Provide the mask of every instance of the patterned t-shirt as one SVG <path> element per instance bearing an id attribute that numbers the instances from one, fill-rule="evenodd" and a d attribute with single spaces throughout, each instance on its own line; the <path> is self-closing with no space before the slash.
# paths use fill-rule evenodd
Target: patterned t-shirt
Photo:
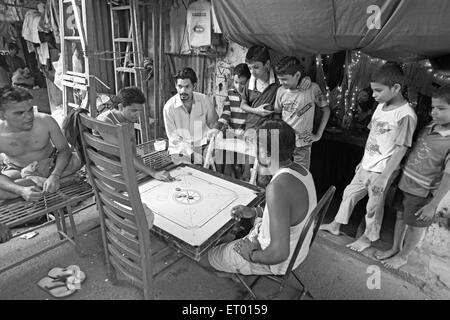
<path id="1" fill-rule="evenodd" d="M 413 135 L 417 122 L 417 117 L 412 107 L 407 102 L 405 104 L 392 110 L 387 111 L 383 110 L 385 104 L 380 104 L 375 111 L 369 124 L 370 132 L 366 143 L 364 155 L 361 164 L 363 169 L 369 171 L 382 173 L 385 169 L 388 161 L 394 153 L 396 146 L 402 146 L 411 147 Z"/>
<path id="2" fill-rule="evenodd" d="M 296 147 L 306 146 L 310 144 L 304 141 L 304 138 L 308 136 L 312 133 L 314 120 L 315 104 L 322 108 L 328 105 L 325 97 L 320 88 L 316 83 L 312 83 L 310 87 L 306 90 L 296 89 L 292 90 L 279 87 L 275 101 L 275 112 L 281 112 L 283 120 L 291 126 L 296 131 Z"/>

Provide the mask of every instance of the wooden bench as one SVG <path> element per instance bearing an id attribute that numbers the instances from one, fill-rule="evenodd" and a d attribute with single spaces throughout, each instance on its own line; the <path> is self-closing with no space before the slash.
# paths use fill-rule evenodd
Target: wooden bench
<path id="1" fill-rule="evenodd" d="M 44 196 L 38 202 L 28 202 L 20 198 L 4 201 L 0 206 L 0 222 L 10 228 L 13 228 L 31 222 L 50 213 L 54 214 L 58 233 L 61 240 L 68 241 L 74 245 L 78 253 L 81 253 L 77 231 L 73 216 L 73 207 L 79 203 L 93 196 L 92 187 L 88 184 L 84 175 L 80 175 L 80 181 L 62 185 L 58 191 Z M 60 245 L 61 241 L 56 244 L 46 248 L 18 262 L 12 264 L 0 269 L 0 274 L 3 272 L 23 263 Z M 68 233 L 66 221 L 66 214 L 69 219 L 71 230 L 71 237 Z"/>

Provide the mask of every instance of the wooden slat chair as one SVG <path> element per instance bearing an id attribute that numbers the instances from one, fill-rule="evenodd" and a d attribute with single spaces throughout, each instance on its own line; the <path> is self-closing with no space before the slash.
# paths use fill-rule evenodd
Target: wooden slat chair
<path id="1" fill-rule="evenodd" d="M 83 149 L 86 159 L 86 169 L 93 187 L 100 219 L 108 275 L 113 284 L 119 284 L 118 276 L 122 276 L 125 280 L 143 289 L 145 299 L 153 299 L 151 252 L 149 224 L 141 200 L 138 188 L 136 172 L 133 162 L 133 155 L 136 149 L 135 142 L 133 138 L 133 128 L 132 124 L 113 125 L 104 123 L 84 115 L 80 115 L 79 127 L 82 139 Z M 118 145 L 114 145 L 92 134 L 92 130 L 115 136 L 119 140 Z"/>
<path id="2" fill-rule="evenodd" d="M 312 212 L 300 235 L 299 239 L 286 271 L 284 275 L 267 275 L 257 276 L 255 280 L 250 285 L 246 283 L 242 275 L 238 274 L 235 274 L 237 278 L 245 288 L 253 299 L 258 299 L 253 289 L 257 282 L 262 278 L 266 278 L 274 281 L 279 284 L 278 291 L 270 298 L 275 298 L 281 294 L 292 274 L 302 288 L 298 299 L 303 299 L 308 292 L 305 286 L 295 272 L 293 268 L 296 259 L 310 228 L 313 227 L 313 233 L 310 244 L 310 248 L 311 248 L 319 228 L 331 202 L 335 192 L 336 188 L 332 185 L 323 196 Z"/>
<path id="3" fill-rule="evenodd" d="M 206 152 L 204 164 L 204 168 L 208 169 L 212 167 L 215 172 L 216 170 L 215 161 L 217 160 L 217 156 L 218 152 L 225 151 L 235 152 L 239 154 L 239 157 L 249 156 L 254 158 L 253 167 L 251 170 L 251 174 L 250 179 L 248 182 L 256 186 L 257 173 L 259 164 L 257 158 L 256 153 L 256 149 L 242 139 L 226 139 L 216 136 L 211 139 Z"/>

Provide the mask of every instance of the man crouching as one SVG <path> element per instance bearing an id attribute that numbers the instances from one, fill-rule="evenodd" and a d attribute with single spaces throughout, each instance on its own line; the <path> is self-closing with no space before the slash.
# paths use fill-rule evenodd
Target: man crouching
<path id="1" fill-rule="evenodd" d="M 27 201 L 37 201 L 43 193 L 49 193 L 57 191 L 60 186 L 60 178 L 70 176 L 81 167 L 81 163 L 76 153 L 72 154 L 66 139 L 56 121 L 49 115 L 41 113 L 34 113 L 31 102 L 32 96 L 27 90 L 16 87 L 8 87 L 0 89 L 0 153 L 4 154 L 4 166 L 0 175 L 0 200 L 22 197 Z"/>

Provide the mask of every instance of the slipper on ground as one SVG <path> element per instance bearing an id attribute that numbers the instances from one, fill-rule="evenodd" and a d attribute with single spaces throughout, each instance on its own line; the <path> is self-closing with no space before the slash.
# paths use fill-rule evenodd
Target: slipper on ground
<path id="1" fill-rule="evenodd" d="M 65 281 L 60 281 L 49 277 L 45 277 L 38 282 L 37 285 L 52 296 L 56 298 L 62 298 L 67 297 L 75 293 L 76 289 L 69 289 L 67 286 Z"/>
<path id="2" fill-rule="evenodd" d="M 51 269 L 48 273 L 48 277 L 53 278 L 53 279 L 65 282 L 69 277 L 74 277 L 78 279 L 79 283 L 83 283 L 85 281 L 86 277 L 85 273 L 84 272 L 80 270 L 79 266 L 75 265 L 71 265 L 65 268 L 57 267 Z"/>

